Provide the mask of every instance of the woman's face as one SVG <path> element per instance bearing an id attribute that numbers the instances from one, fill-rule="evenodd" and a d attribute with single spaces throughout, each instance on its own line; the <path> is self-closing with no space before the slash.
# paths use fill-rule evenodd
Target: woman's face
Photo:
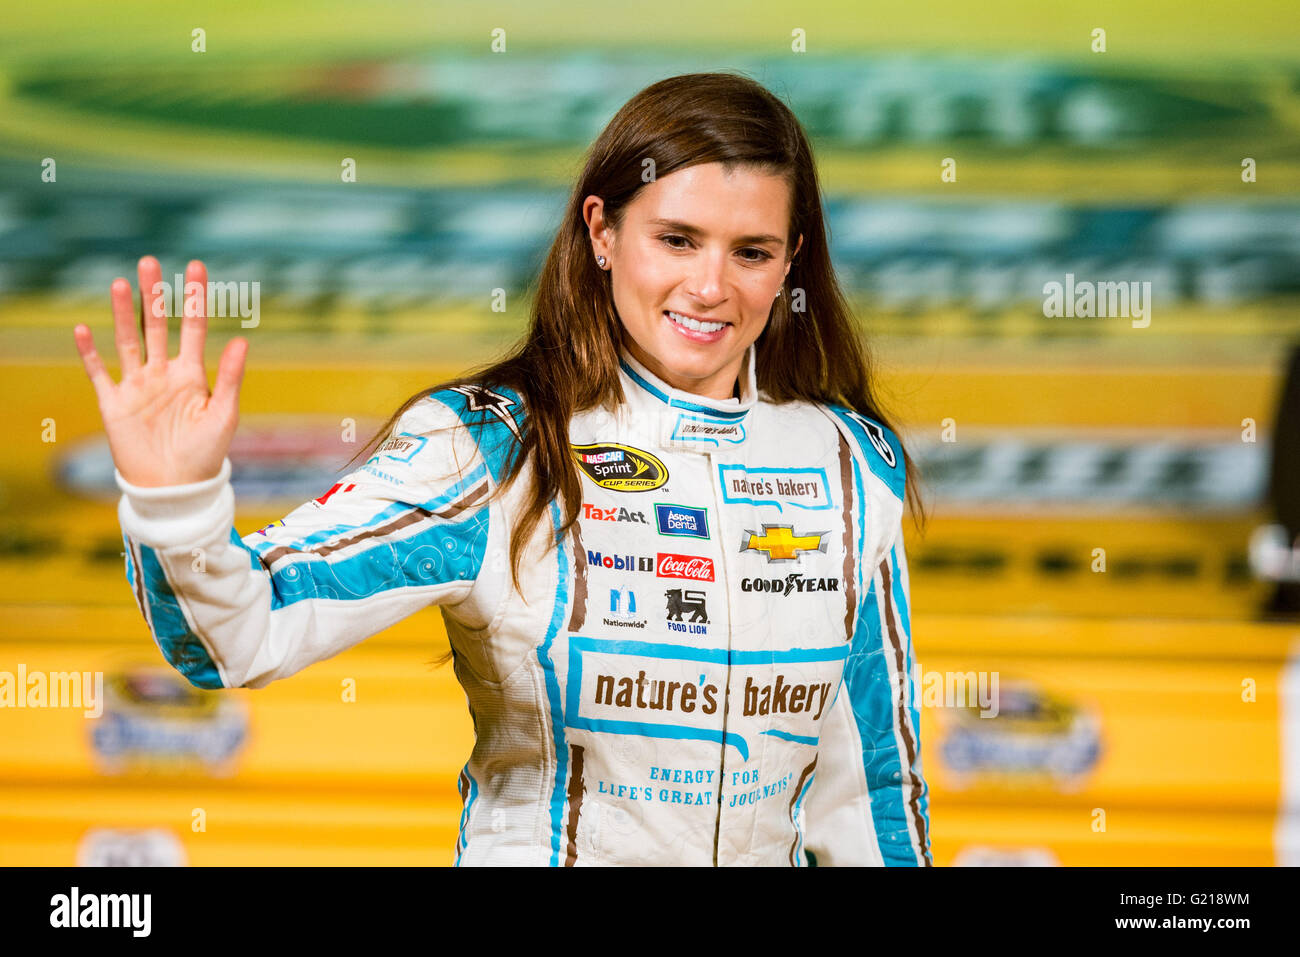
<path id="1" fill-rule="evenodd" d="M 628 206 L 616 233 L 605 220 L 600 196 L 587 196 L 583 209 L 593 244 L 593 255 L 605 255 L 611 275 L 613 299 L 624 328 L 626 346 L 633 356 L 670 386 L 705 397 L 731 398 L 746 350 L 762 332 L 802 237 L 791 251 L 786 239 L 790 218 L 791 189 L 784 178 L 737 166 L 728 175 L 720 163 L 707 163 L 678 170 L 645 186 Z"/>

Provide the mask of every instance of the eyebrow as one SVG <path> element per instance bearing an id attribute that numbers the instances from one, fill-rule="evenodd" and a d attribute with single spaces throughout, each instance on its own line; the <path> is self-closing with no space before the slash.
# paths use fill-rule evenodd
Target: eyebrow
<path id="1" fill-rule="evenodd" d="M 696 227 L 680 221 L 664 219 L 653 219 L 648 221 L 652 225 L 667 227 L 692 236 L 701 236 L 703 231 Z M 779 245 L 785 242 L 784 238 L 771 234 L 758 234 L 739 237 L 738 241 L 743 244 L 774 244 Z"/>

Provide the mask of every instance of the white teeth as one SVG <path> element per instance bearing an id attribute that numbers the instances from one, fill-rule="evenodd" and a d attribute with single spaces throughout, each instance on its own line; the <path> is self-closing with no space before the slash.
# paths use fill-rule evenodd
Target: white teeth
<path id="1" fill-rule="evenodd" d="M 670 311 L 665 312 L 675 322 L 695 331 L 709 333 L 718 331 L 724 328 L 727 323 L 717 322 L 704 322 Z"/>

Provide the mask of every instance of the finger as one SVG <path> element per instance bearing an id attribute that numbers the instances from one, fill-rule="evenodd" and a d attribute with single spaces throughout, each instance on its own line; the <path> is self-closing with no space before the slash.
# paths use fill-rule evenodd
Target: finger
<path id="1" fill-rule="evenodd" d="M 167 360 L 168 318 L 166 314 L 168 304 L 161 288 L 161 266 L 157 259 L 151 256 L 141 258 L 138 266 L 146 356 L 146 366 L 166 365 Z"/>
<path id="2" fill-rule="evenodd" d="M 85 369 L 90 379 L 102 409 L 111 395 L 114 385 L 102 359 L 95 348 L 91 331 L 85 324 L 78 324 L 74 329 L 74 338 Z"/>
<path id="3" fill-rule="evenodd" d="M 121 372 L 124 377 L 140 367 L 142 360 L 142 350 L 131 286 L 128 280 L 119 277 L 112 283 L 110 292 L 114 321 L 114 332 L 116 348 L 121 367 Z"/>
<path id="4" fill-rule="evenodd" d="M 200 261 L 194 260 L 189 263 L 186 272 L 186 290 L 184 315 L 181 322 L 180 344 L 178 358 L 203 364 L 207 322 L 206 316 L 207 282 L 206 266 Z M 190 290 L 195 288 L 195 294 L 191 297 Z"/>
<path id="5" fill-rule="evenodd" d="M 238 395 L 245 369 L 245 360 L 248 348 L 248 341 L 240 336 L 227 343 L 220 358 L 215 382 L 210 403 L 229 413 L 238 413 Z"/>

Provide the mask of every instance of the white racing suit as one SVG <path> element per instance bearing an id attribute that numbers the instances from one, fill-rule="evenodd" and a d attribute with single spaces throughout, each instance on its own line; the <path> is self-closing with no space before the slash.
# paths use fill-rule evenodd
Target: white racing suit
<path id="1" fill-rule="evenodd" d="M 623 405 L 575 415 L 570 434 L 584 489 L 579 522 L 558 548 L 551 547 L 560 513 L 554 502 L 524 554 L 518 592 L 508 571 L 510 538 L 527 481 L 495 494 L 527 413 L 514 393 L 479 387 L 434 392 L 407 410 L 374 456 L 322 498 L 305 503 L 276 524 L 241 537 L 235 529 L 229 459 L 215 478 L 186 486 L 138 489 L 118 477 L 128 580 L 164 658 L 199 688 L 260 687 L 335 655 L 431 603 L 441 606 L 477 741 L 459 780 L 463 803 L 456 863 L 519 865 L 629 864 L 678 865 L 929 865 L 928 809 L 913 692 L 907 569 L 901 534 L 904 469 L 896 436 L 870 419 L 838 407 L 767 401 L 756 389 L 751 347 L 741 378 L 740 399 L 709 400 L 673 390 L 625 353 L 622 357 Z M 203 571 L 194 570 L 195 548 L 204 550 Z"/>

